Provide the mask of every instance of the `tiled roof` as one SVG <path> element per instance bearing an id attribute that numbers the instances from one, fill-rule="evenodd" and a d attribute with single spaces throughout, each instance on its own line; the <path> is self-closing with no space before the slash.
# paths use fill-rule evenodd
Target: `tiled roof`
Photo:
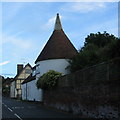
<path id="1" fill-rule="evenodd" d="M 29 63 L 25 65 L 25 66 L 20 73 L 16 75 L 12 81 L 12 82 L 16 80 L 26 67 L 29 66 L 32 70 L 32 67 Z"/>
<path id="2" fill-rule="evenodd" d="M 69 39 L 64 32 L 62 28 L 60 20 L 58 14 L 57 15 L 56 22 L 54 31 L 53 32 L 51 36 L 45 46 L 42 51 L 38 57 L 35 62 L 36 64 L 39 61 L 47 60 L 52 59 L 69 59 L 73 57 L 77 54 L 77 50 L 76 49 L 70 41 Z M 58 25 L 59 24 L 61 25 Z"/>
<path id="3" fill-rule="evenodd" d="M 36 79 L 36 77 L 31 75 L 33 74 L 32 73 L 21 83 L 23 84 L 27 83 Z"/>

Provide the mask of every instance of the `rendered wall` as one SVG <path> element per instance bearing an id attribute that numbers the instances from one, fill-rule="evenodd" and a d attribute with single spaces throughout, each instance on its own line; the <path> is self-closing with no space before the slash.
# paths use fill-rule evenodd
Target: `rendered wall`
<path id="1" fill-rule="evenodd" d="M 68 69 L 66 69 L 69 64 L 67 60 L 65 59 L 55 59 L 51 60 L 46 60 L 38 62 L 37 61 L 36 67 L 37 65 L 36 70 L 38 73 L 39 73 L 37 77 L 41 76 L 42 75 L 50 70 L 53 70 L 63 73 L 64 75 L 69 73 Z"/>
<path id="2" fill-rule="evenodd" d="M 10 97 L 13 98 L 15 97 L 15 81 L 13 81 L 12 83 L 11 81 L 10 92 Z"/>
<path id="3" fill-rule="evenodd" d="M 27 96 L 26 91 L 26 84 L 23 84 L 21 85 L 22 89 L 22 100 L 26 100 L 26 94 Z"/>
<path id="4" fill-rule="evenodd" d="M 36 86 L 36 80 L 34 80 L 27 83 L 23 84 L 22 85 L 22 100 L 36 101 L 41 101 L 42 103 L 43 97 L 42 99 L 43 93 L 44 92 L 40 89 L 38 90 Z"/>
<path id="5" fill-rule="evenodd" d="M 34 80 L 32 81 L 27 83 L 27 100 L 34 101 L 42 101 L 43 97 L 42 99 L 43 94 L 41 89 L 38 90 L 36 86 L 36 80 Z"/>

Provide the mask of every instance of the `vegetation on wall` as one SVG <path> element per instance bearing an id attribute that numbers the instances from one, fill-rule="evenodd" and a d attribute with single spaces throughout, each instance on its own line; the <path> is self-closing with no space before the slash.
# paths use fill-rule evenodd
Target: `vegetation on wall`
<path id="1" fill-rule="evenodd" d="M 76 71 L 85 67 L 87 67 L 91 65 L 94 65 L 101 62 L 107 61 L 114 58 L 119 57 L 120 57 L 120 39 L 111 34 L 110 34 L 105 31 L 104 33 L 99 33 L 101 32 L 95 33 L 97 34 L 92 33 L 85 38 L 84 46 L 80 49 L 78 55 L 74 57 L 74 58 L 69 61 L 70 65 L 69 67 L 71 71 L 72 72 Z"/>
<path id="2" fill-rule="evenodd" d="M 2 81 L 0 81 L 2 84 L 2 94 L 5 96 L 9 96 L 10 94 L 10 84 L 13 79 L 14 78 L 8 78 L 10 77 L 5 78 L 2 76 L 0 76 L 0 80 Z"/>
<path id="3" fill-rule="evenodd" d="M 58 84 L 57 83 L 58 78 L 62 76 L 62 74 L 56 71 L 52 70 L 49 71 L 41 76 L 38 80 L 36 84 L 37 88 L 40 89 L 40 88 L 46 90 L 50 90 L 54 88 L 56 88 L 54 87 Z"/>

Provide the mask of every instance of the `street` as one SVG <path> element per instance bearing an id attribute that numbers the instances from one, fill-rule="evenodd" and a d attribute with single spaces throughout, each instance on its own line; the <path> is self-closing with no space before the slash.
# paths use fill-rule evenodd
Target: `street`
<path id="1" fill-rule="evenodd" d="M 73 115 L 67 113 L 63 113 L 63 112 L 48 108 L 45 107 L 41 105 L 33 103 L 26 102 L 18 100 L 8 98 L 4 97 L 2 99 L 2 119 L 8 119 L 8 120 L 12 119 L 16 119 L 21 120 L 28 119 L 32 118 L 30 119 L 43 118 L 74 118 Z"/>

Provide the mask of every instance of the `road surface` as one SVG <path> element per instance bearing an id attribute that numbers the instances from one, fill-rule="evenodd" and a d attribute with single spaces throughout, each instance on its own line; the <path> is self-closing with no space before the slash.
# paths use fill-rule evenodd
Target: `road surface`
<path id="1" fill-rule="evenodd" d="M 25 102 L 18 100 L 8 98 L 4 97 L 2 99 L 2 118 L 3 120 L 5 119 L 10 120 L 15 119 L 20 120 L 29 119 L 31 118 L 33 120 L 43 118 L 43 119 L 48 118 L 53 118 L 51 119 L 55 118 L 54 120 L 56 119 L 57 120 L 56 118 L 74 118 L 74 116 L 70 114 L 61 112 L 62 111 L 58 111 L 53 109 L 47 108 L 41 105 L 33 103 Z"/>

